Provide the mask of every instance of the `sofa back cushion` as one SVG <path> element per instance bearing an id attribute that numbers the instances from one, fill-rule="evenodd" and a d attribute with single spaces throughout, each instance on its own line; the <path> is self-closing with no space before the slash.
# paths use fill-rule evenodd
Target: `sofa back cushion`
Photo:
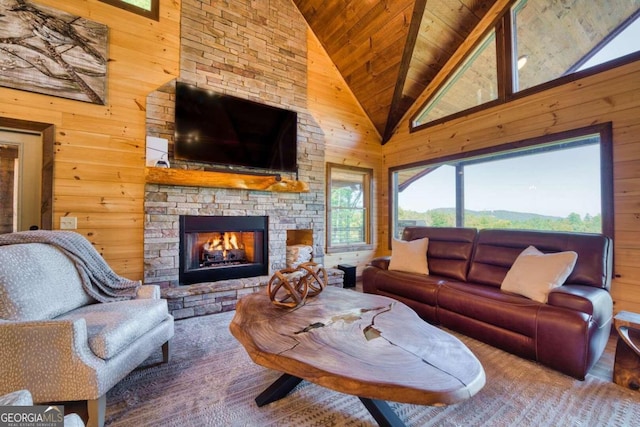
<path id="1" fill-rule="evenodd" d="M 469 281 L 500 287 L 507 273 L 520 253 L 529 246 L 533 246 L 543 253 L 552 253 L 566 251 L 575 251 L 578 255 L 576 263 L 565 284 L 574 284 L 583 285 L 606 289 L 610 288 L 612 272 L 612 242 L 610 238 L 600 234 L 560 232 L 543 231 L 503 230 L 484 229 L 479 231 L 475 249 L 468 276 Z"/>
<path id="2" fill-rule="evenodd" d="M 476 228 L 449 228 L 414 226 L 404 228 L 402 239 L 409 241 L 424 238 L 429 238 L 427 254 L 428 269 L 430 275 L 437 275 L 451 278 L 456 280 L 465 281 L 467 278 L 467 273 L 471 259 L 475 240 L 477 232 Z"/>
<path id="3" fill-rule="evenodd" d="M 62 252 L 53 246 L 39 243 L 29 243 L 0 246 L 0 319 L 18 321 L 50 319 L 74 309 L 95 301 L 83 289 L 81 279 L 73 262 Z"/>

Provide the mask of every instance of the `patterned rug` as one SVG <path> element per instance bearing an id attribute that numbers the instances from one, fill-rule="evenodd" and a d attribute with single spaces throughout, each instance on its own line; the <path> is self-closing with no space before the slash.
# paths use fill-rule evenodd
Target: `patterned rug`
<path id="1" fill-rule="evenodd" d="M 168 364 L 155 364 L 160 358 L 160 354 L 147 361 L 147 367 L 134 371 L 108 393 L 106 423 L 107 427 L 154 426 L 198 427 L 205 426 L 356 426 L 360 427 L 377 425 L 357 397 L 338 393 L 304 381 L 285 398 L 260 408 L 255 405 L 254 398 L 276 379 L 280 374 L 254 364 L 237 341 L 231 335 L 227 328 L 234 312 L 230 312 L 176 321 L 173 360 Z M 633 392 L 588 374 L 586 381 L 579 381 L 466 337 L 457 335 L 475 354 L 485 368 L 487 379 L 485 387 L 471 399 L 458 404 L 439 408 L 406 404 L 390 403 L 391 407 L 408 426 L 630 426 L 640 421 L 640 392 Z"/>

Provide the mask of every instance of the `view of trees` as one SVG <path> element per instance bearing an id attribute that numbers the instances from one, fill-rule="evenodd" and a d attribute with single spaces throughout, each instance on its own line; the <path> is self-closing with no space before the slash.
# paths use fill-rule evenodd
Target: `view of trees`
<path id="1" fill-rule="evenodd" d="M 597 233 L 602 232 L 602 219 L 600 214 L 593 216 L 587 214 L 583 217 L 576 213 L 571 213 L 565 218 L 507 211 L 473 211 L 465 210 L 464 226 L 481 229 L 488 228 L 511 229 L 525 229 L 555 231 L 590 232 Z M 430 210 L 425 212 L 417 212 L 398 208 L 398 215 L 399 223 L 401 227 L 409 225 L 426 225 L 440 227 L 455 227 L 455 210 L 443 208 Z"/>
<path id="2" fill-rule="evenodd" d="M 151 8 L 151 0 L 122 0 L 125 2 L 144 9 L 146 10 L 150 10 Z"/>
<path id="3" fill-rule="evenodd" d="M 361 183 L 347 182 L 349 183 L 334 183 L 331 193 L 331 243 L 335 245 L 358 243 L 364 242 L 364 223 L 365 215 L 363 201 L 363 189 Z"/>

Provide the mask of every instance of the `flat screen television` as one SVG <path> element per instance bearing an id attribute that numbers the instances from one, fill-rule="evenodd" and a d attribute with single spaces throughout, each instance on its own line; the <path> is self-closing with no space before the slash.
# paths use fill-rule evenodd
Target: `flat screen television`
<path id="1" fill-rule="evenodd" d="M 176 89 L 174 159 L 179 160 L 194 161 L 208 163 L 218 166 L 240 166 L 275 171 L 297 172 L 297 116 L 296 112 L 213 92 L 177 81 Z"/>

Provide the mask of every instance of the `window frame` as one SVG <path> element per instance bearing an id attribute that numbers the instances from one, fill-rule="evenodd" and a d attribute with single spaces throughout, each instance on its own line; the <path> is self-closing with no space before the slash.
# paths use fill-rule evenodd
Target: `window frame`
<path id="1" fill-rule="evenodd" d="M 372 207 L 373 199 L 372 195 L 373 181 L 373 169 L 327 162 L 326 169 L 326 253 L 330 254 L 332 253 L 349 252 L 373 249 L 373 238 Z M 364 177 L 363 182 L 363 205 L 364 219 L 363 230 L 364 242 L 356 244 L 346 244 L 336 245 L 332 244 L 331 233 L 332 207 L 331 203 L 332 181 L 332 172 L 336 170 L 346 172 L 354 172 L 360 174 Z"/>
<path id="2" fill-rule="evenodd" d="M 495 25 L 490 26 L 469 50 L 449 74 L 432 92 L 411 117 L 408 122 L 410 134 L 431 127 L 513 101 L 590 76 L 597 74 L 640 60 L 640 50 L 583 70 L 574 72 L 569 71 L 564 75 L 540 84 L 518 91 L 514 91 L 516 74 L 513 70 L 513 38 L 512 9 L 517 0 L 512 0 L 501 17 L 497 20 Z M 421 116 L 423 112 L 449 82 L 451 78 L 468 59 L 494 28 L 496 34 L 498 93 L 497 99 L 487 102 L 420 125 L 415 125 L 414 122 Z M 624 30 L 629 23 L 636 19 L 640 19 L 640 10 L 622 23 L 612 34 L 612 36 Z M 602 45 L 599 45 L 585 55 L 585 59 L 593 52 L 598 50 Z"/>
<path id="3" fill-rule="evenodd" d="M 151 10 L 147 10 L 143 8 L 138 7 L 123 0 L 99 0 L 99 1 L 110 5 L 145 17 L 159 22 L 159 4 L 160 0 L 151 0 Z"/>
<path id="4" fill-rule="evenodd" d="M 388 247 L 391 248 L 391 242 L 395 234 L 395 226 L 397 222 L 397 210 L 398 200 L 396 188 L 395 172 L 404 169 L 462 161 L 468 159 L 504 154 L 517 149 L 534 149 L 556 141 L 560 141 L 599 133 L 600 141 L 600 166 L 602 234 L 614 238 L 613 150 L 613 129 L 611 121 L 604 123 L 536 137 L 506 143 L 495 146 L 407 164 L 392 167 L 388 169 L 389 197 L 390 201 L 388 215 Z M 460 202 L 464 195 L 458 182 L 456 188 L 456 210 L 458 210 Z M 456 227 L 460 227 L 461 219 L 457 211 L 456 216 Z"/>

